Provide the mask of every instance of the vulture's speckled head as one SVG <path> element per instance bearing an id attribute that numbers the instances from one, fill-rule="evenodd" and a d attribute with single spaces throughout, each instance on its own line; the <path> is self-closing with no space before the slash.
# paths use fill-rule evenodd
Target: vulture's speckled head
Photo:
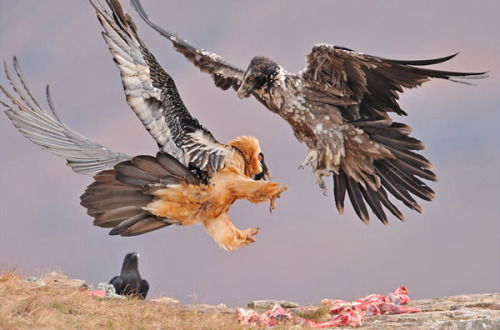
<path id="1" fill-rule="evenodd" d="M 243 76 L 243 82 L 237 92 L 239 97 L 242 98 L 249 97 L 253 91 L 257 91 L 261 94 L 269 91 L 269 88 L 273 82 L 280 77 L 280 67 L 277 63 L 266 57 L 262 56 L 257 56 L 253 58 Z"/>

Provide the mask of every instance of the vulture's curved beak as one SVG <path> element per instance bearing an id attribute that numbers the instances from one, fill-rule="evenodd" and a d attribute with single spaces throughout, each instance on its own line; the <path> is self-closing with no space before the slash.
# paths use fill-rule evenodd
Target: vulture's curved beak
<path id="1" fill-rule="evenodd" d="M 253 89 L 253 85 L 251 84 L 247 84 L 243 83 L 239 88 L 237 91 L 237 94 L 240 99 L 247 98 L 250 96 Z"/>

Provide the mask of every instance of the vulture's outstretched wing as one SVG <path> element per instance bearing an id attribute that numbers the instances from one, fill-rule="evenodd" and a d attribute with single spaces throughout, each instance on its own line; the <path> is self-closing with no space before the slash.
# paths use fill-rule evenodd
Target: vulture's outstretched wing
<path id="1" fill-rule="evenodd" d="M 199 124 L 197 120 L 191 116 L 184 104 L 170 75 L 164 71 L 155 58 L 146 47 L 137 34 L 136 27 L 129 15 L 124 13 L 119 2 L 115 0 L 105 0 L 112 11 L 112 16 L 103 7 L 99 8 L 92 3 L 96 11 L 98 18 L 104 29 L 103 36 L 109 47 L 115 62 L 120 70 L 127 101 L 131 107 L 157 142 L 161 150 L 173 155 L 184 165 L 196 166 L 202 170 L 209 170 L 216 171 L 222 166 L 225 155 L 227 151 L 224 145 L 217 142 L 210 132 Z"/>
<path id="2" fill-rule="evenodd" d="M 468 83 L 463 79 L 484 78 L 485 72 L 471 73 L 444 71 L 421 68 L 423 66 L 441 63 L 451 59 L 458 54 L 455 54 L 441 58 L 425 60 L 393 60 L 359 53 L 346 48 L 323 44 L 314 45 L 312 52 L 306 56 L 306 67 L 300 74 L 302 80 L 307 83 L 315 90 L 318 97 L 331 98 L 330 102 L 324 99 L 325 103 L 337 104 L 339 99 L 348 104 L 359 104 L 359 113 L 347 113 L 343 114 L 347 120 L 370 120 L 387 118 L 387 112 L 395 112 L 400 115 L 406 115 L 397 102 L 399 98 L 398 93 L 402 93 L 404 88 L 414 88 L 433 78 L 447 79 L 456 82 Z"/>
<path id="3" fill-rule="evenodd" d="M 14 56 L 14 68 L 21 82 L 22 88 L 17 84 L 4 61 L 6 76 L 13 88 L 14 94 L 9 92 L 4 86 L 0 87 L 5 96 L 10 99 L 11 104 L 0 101 L 6 108 L 5 112 L 14 125 L 27 139 L 56 155 L 67 160 L 67 164 L 77 173 L 93 176 L 103 170 L 112 169 L 115 164 L 132 158 L 125 154 L 117 152 L 87 138 L 73 130 L 60 120 L 53 106 L 48 87 L 46 91 L 48 103 L 53 116 L 41 106 L 39 102 L 33 97 L 23 77 L 18 65 L 17 60 Z"/>
<path id="4" fill-rule="evenodd" d="M 346 191 L 356 213 L 366 223 L 369 219 L 365 201 L 383 223 L 388 223 L 383 206 L 400 219 L 404 220 L 403 216 L 387 197 L 387 191 L 410 208 L 422 212 L 421 208 L 411 194 L 428 201 L 434 199 L 434 192 L 418 178 L 436 181 L 436 176 L 431 170 L 433 165 L 422 156 L 413 151 L 424 149 L 424 144 L 409 135 L 412 129 L 404 124 L 392 122 L 387 112 L 394 112 L 400 115 L 406 115 L 397 102 L 404 88 L 414 88 L 433 78 L 438 78 L 465 83 L 464 78 L 484 78 L 484 72 L 474 73 L 443 71 L 421 68 L 423 66 L 441 63 L 453 58 L 456 54 L 441 58 L 425 60 L 392 60 L 358 53 L 346 48 L 320 44 L 315 46 L 306 59 L 306 67 L 299 76 L 307 90 L 303 93 L 308 101 L 335 105 L 345 122 L 359 129 L 380 147 L 380 151 L 389 151 L 389 155 L 374 155 L 367 168 L 375 174 L 374 178 L 381 181 L 379 188 L 366 184 L 373 179 L 355 178 L 360 174 L 352 169 L 366 164 L 366 155 L 358 152 L 356 157 L 352 157 L 347 161 L 348 154 L 354 144 L 347 144 L 343 163 L 341 160 L 339 173 L 334 175 L 334 191 L 336 206 L 341 214 L 343 210 Z"/>
<path id="5" fill-rule="evenodd" d="M 174 44 L 174 49 L 183 55 L 203 72 L 211 74 L 216 86 L 224 90 L 226 90 L 232 87 L 236 90 L 240 87 L 242 81 L 244 70 L 233 65 L 224 60 L 221 56 L 196 47 L 190 44 L 186 41 L 167 31 L 157 24 L 151 21 L 142 6 L 139 0 L 131 0 L 131 3 L 144 21 L 151 27 L 159 33 L 170 40 Z"/>

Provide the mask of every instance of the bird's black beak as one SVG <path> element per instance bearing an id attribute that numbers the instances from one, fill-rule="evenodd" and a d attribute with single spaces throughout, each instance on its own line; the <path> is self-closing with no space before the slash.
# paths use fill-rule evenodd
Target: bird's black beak
<path id="1" fill-rule="evenodd" d="M 261 164 L 262 168 L 262 172 L 258 173 L 259 174 L 254 175 L 253 179 L 255 180 L 259 180 L 263 179 L 266 180 L 271 179 L 271 172 L 268 168 L 263 159 L 262 158 Z M 267 175 L 267 179 L 266 177 Z"/>

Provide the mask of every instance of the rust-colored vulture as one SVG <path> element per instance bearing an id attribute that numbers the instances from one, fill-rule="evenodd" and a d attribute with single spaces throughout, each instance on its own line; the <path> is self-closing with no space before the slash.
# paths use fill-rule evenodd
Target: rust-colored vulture
<path id="1" fill-rule="evenodd" d="M 55 111 L 47 88 L 48 103 L 53 115 L 52 117 L 30 93 L 15 58 L 14 66 L 22 85 L 18 84 L 5 65 L 6 76 L 13 86 L 14 94 L 1 85 L 1 89 L 11 103 L 1 102 L 7 109 L 6 114 L 23 135 L 43 148 L 67 160 L 69 165 L 75 172 L 94 176 L 94 181 L 81 197 L 81 204 L 88 209 L 88 214 L 95 218 L 94 225 L 112 229 L 109 234 L 127 236 L 139 235 L 173 224 L 185 226 L 196 223 L 203 224 L 206 230 L 223 249 L 231 251 L 255 241 L 258 229 L 237 230 L 228 216 L 229 207 L 238 199 L 246 199 L 256 204 L 269 200 L 273 210 L 276 200 L 287 187 L 264 179 L 271 174 L 265 164 L 258 140 L 250 136 L 240 136 L 225 144 L 218 142 L 208 130 L 203 127 L 192 117 L 183 103 L 172 78 L 161 67 L 137 35 L 136 27 L 128 15 L 124 14 L 118 1 L 108 0 L 109 12 L 92 4 L 104 29 L 103 36 L 120 71 L 127 101 L 158 145 L 160 150 L 155 157 L 144 155 L 133 157 L 109 149 L 79 134 L 60 121 Z"/>

